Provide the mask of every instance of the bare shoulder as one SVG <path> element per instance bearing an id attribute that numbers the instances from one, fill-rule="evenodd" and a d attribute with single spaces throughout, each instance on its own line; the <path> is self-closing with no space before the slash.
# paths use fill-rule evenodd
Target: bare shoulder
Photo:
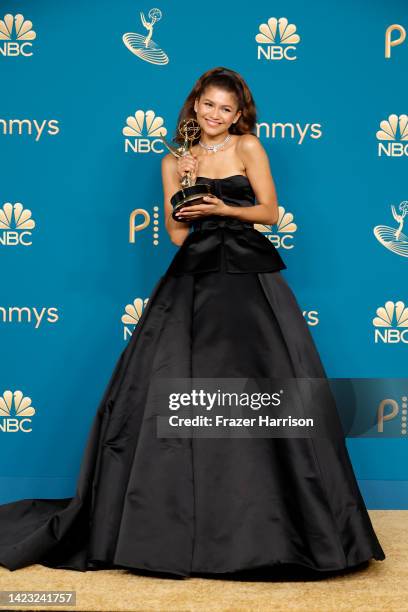
<path id="1" fill-rule="evenodd" d="M 255 151 L 262 146 L 261 142 L 256 134 L 239 134 L 237 142 L 237 147 L 242 151 Z"/>
<path id="2" fill-rule="evenodd" d="M 237 150 L 244 154 L 247 153 L 249 154 L 254 153 L 263 149 L 261 142 L 256 134 L 239 134 L 237 142 Z"/>
<path id="3" fill-rule="evenodd" d="M 260 155 L 264 152 L 263 146 L 258 137 L 255 134 L 250 133 L 246 134 L 238 135 L 237 146 L 237 151 L 243 158 L 256 157 Z"/>

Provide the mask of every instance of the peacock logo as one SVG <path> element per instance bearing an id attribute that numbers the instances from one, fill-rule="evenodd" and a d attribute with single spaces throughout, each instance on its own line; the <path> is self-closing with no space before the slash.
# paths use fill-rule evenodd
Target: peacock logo
<path id="1" fill-rule="evenodd" d="M 127 340 L 129 336 L 131 336 L 136 326 L 139 322 L 143 314 L 145 308 L 150 298 L 141 299 L 143 298 L 136 298 L 133 302 L 125 306 L 125 314 L 122 315 L 121 320 L 124 325 L 124 340 Z M 130 324 L 131 328 L 128 327 Z"/>
<path id="2" fill-rule="evenodd" d="M 408 343 L 408 309 L 403 301 L 388 301 L 382 306 L 376 309 L 376 316 L 372 321 L 374 328 L 374 339 L 375 343 L 383 342 L 387 344 L 404 343 Z"/>
<path id="3" fill-rule="evenodd" d="M 33 25 L 31 21 L 25 19 L 22 14 L 13 15 L 7 14 L 0 21 L 0 56 L 6 56 L 11 57 L 20 55 L 28 57 L 33 55 L 32 48 L 32 42 L 36 37 L 36 32 L 32 29 Z"/>
<path id="4" fill-rule="evenodd" d="M 162 19 L 162 13 L 160 9 L 156 8 L 151 8 L 148 14 L 148 19 L 145 17 L 143 12 L 140 12 L 140 17 L 142 24 L 148 33 L 146 36 L 133 32 L 125 33 L 122 38 L 123 42 L 130 52 L 146 62 L 157 65 L 164 65 L 168 63 L 169 59 L 165 52 L 152 40 L 153 30 L 155 24 Z"/>
<path id="5" fill-rule="evenodd" d="M 290 24 L 287 18 L 283 17 L 278 19 L 275 17 L 270 17 L 266 23 L 262 23 L 259 27 L 259 31 L 255 37 L 256 42 L 258 43 L 257 50 L 257 60 L 280 60 L 285 59 L 291 61 L 296 60 L 296 46 L 300 41 L 300 36 L 296 33 L 297 29 L 295 24 Z"/>
<path id="6" fill-rule="evenodd" d="M 127 117 L 126 121 L 126 125 L 123 129 L 122 132 L 125 137 L 125 153 L 131 152 L 143 154 L 152 152 L 157 153 L 164 153 L 163 144 L 159 137 L 167 135 L 167 130 L 164 126 L 164 121 L 162 117 L 156 115 L 153 110 L 144 111 L 138 109 L 134 115 Z"/>
<path id="7" fill-rule="evenodd" d="M 399 115 L 391 114 L 387 119 L 380 122 L 380 129 L 375 133 L 378 141 L 378 156 L 384 155 L 388 157 L 395 157 L 408 156 L 408 115 L 404 114 Z"/>
<path id="8" fill-rule="evenodd" d="M 14 246 L 18 245 L 27 246 L 32 246 L 32 231 L 35 227 L 35 221 L 33 220 L 31 210 L 27 209 L 19 202 L 14 204 L 6 202 L 0 210 L 0 246 Z"/>
<path id="9" fill-rule="evenodd" d="M 19 390 L 13 392 L 6 389 L 0 397 L 0 433 L 11 432 L 20 432 L 28 433 L 32 431 L 31 427 L 32 421 L 31 417 L 36 414 L 35 408 L 31 405 L 32 401 L 30 397 L 26 396 Z"/>
<path id="10" fill-rule="evenodd" d="M 286 212 L 284 207 L 279 205 L 278 207 L 279 215 L 276 225 L 276 232 L 273 231 L 273 225 L 265 224 L 254 224 L 254 228 L 264 234 L 267 239 L 271 241 L 276 248 L 282 248 L 288 250 L 294 248 L 294 234 L 298 228 L 294 220 L 294 216 L 291 212 Z"/>
<path id="11" fill-rule="evenodd" d="M 396 254 L 404 257 L 408 257 L 408 238 L 403 231 L 405 218 L 408 214 L 408 201 L 402 201 L 398 207 L 398 213 L 394 205 L 391 205 L 391 210 L 393 218 L 398 224 L 397 228 L 384 225 L 379 225 L 374 227 L 373 232 L 378 241 L 387 249 Z"/>

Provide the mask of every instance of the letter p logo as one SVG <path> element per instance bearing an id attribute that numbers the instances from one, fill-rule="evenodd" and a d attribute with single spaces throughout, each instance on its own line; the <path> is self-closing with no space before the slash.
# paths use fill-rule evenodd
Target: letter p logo
<path id="1" fill-rule="evenodd" d="M 406 37 L 406 32 L 403 26 L 396 24 L 394 24 L 387 27 L 385 34 L 385 58 L 391 58 L 391 47 L 398 46 L 404 42 Z M 393 34 L 395 31 L 399 33 L 399 35 L 397 38 L 393 38 Z"/>

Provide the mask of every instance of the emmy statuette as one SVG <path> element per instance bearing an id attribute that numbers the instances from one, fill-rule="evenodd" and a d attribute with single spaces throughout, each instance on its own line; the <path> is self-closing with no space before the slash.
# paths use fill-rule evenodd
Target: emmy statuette
<path id="1" fill-rule="evenodd" d="M 171 198 L 171 203 L 173 208 L 172 217 L 177 221 L 186 222 L 175 217 L 176 213 L 183 208 L 200 203 L 204 196 L 211 194 L 210 185 L 206 183 L 194 183 L 189 170 L 180 181 L 181 189 L 174 194 Z M 174 156 L 178 158 L 183 156 L 190 152 L 190 148 L 191 144 L 197 136 L 201 128 L 196 120 L 191 118 L 182 120 L 178 127 L 178 132 L 184 139 L 183 144 L 177 147 L 168 144 L 164 137 L 159 137 L 167 148 Z"/>

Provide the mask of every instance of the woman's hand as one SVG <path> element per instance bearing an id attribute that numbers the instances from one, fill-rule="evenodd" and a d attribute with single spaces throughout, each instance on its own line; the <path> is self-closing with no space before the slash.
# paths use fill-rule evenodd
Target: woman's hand
<path id="1" fill-rule="evenodd" d="M 224 216 L 228 214 L 229 206 L 225 204 L 222 200 L 213 195 L 208 194 L 202 198 L 203 204 L 197 204 L 185 207 L 177 213 L 177 217 L 179 220 L 188 222 L 196 219 L 212 215 Z"/>
<path id="2" fill-rule="evenodd" d="M 179 178 L 182 179 L 186 174 L 189 170 L 191 172 L 192 182 L 194 184 L 196 179 L 198 168 L 198 161 L 196 157 L 189 153 L 187 153 L 181 157 L 177 157 L 177 170 Z"/>

